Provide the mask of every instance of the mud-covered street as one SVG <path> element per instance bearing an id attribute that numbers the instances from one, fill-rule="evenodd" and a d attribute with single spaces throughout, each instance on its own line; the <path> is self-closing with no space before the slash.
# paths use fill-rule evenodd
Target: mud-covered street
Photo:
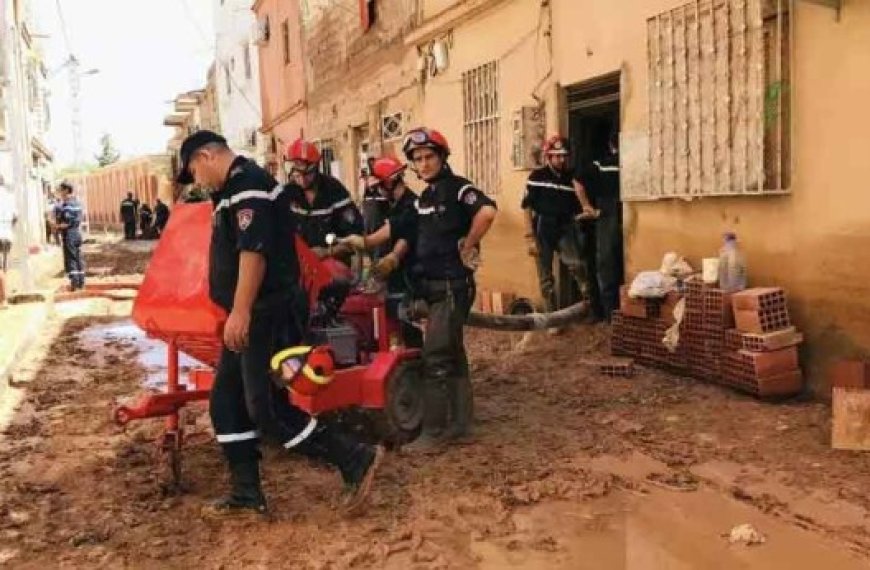
<path id="1" fill-rule="evenodd" d="M 123 430 L 113 424 L 110 413 L 113 402 L 140 394 L 155 360 L 143 335 L 129 324 L 130 302 L 87 299 L 57 304 L 53 317 L 1 393 L 0 414 L 4 426 L 0 443 L 0 563 L 16 568 L 149 568 L 624 569 L 846 569 L 870 567 L 870 464 L 861 453 L 835 452 L 829 448 L 830 412 L 825 404 L 796 401 L 765 403 L 713 386 L 645 370 L 630 380 L 600 376 L 594 363 L 608 354 L 607 328 L 580 326 L 559 337 L 469 331 L 477 412 L 474 440 L 427 459 L 390 452 L 367 513 L 347 521 L 334 510 L 341 484 L 333 472 L 273 448 L 265 448 L 264 483 L 274 514 L 272 521 L 214 522 L 199 518 L 201 504 L 225 490 L 225 470 L 202 408 L 189 411 L 183 465 L 186 493 L 168 496 L 160 490 L 154 441 L 163 428 L 159 419 L 133 423 Z M 148 251 L 125 249 L 123 255 L 107 256 L 99 246 L 90 248 L 91 265 L 113 266 L 112 274 L 142 272 Z M 764 537 L 761 544 L 730 543 L 728 533 L 740 524 L 749 524 Z"/>

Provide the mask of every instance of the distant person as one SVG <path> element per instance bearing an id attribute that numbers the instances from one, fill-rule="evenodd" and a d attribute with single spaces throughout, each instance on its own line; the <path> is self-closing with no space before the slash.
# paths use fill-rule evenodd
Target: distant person
<path id="1" fill-rule="evenodd" d="M 139 218 L 141 237 L 143 239 L 151 239 L 150 237 L 153 231 L 152 224 L 153 226 L 153 213 L 151 207 L 146 203 L 141 205 L 139 212 Z"/>
<path id="2" fill-rule="evenodd" d="M 81 252 L 82 238 L 80 227 L 82 216 L 82 207 L 73 195 L 74 190 L 72 184 L 64 182 L 58 186 L 63 200 L 58 219 L 57 226 L 61 233 L 65 269 L 70 282 L 70 286 L 73 291 L 84 288 L 85 279 L 84 264 Z"/>
<path id="3" fill-rule="evenodd" d="M 120 202 L 120 214 L 124 229 L 124 238 L 128 240 L 136 238 L 136 226 L 138 214 L 137 210 L 138 204 L 134 198 L 132 192 L 128 192 L 126 198 Z"/>
<path id="4" fill-rule="evenodd" d="M 14 194 L 5 184 L 4 179 L 0 175 L 0 309 L 5 309 L 8 305 L 6 298 L 6 273 L 8 266 L 8 259 L 12 246 L 14 235 L 14 228 L 17 222 L 17 211 Z"/>
<path id="5" fill-rule="evenodd" d="M 156 204 L 154 209 L 155 217 L 155 226 L 158 236 L 162 234 L 168 222 L 170 214 L 170 210 L 160 198 L 157 198 Z"/>

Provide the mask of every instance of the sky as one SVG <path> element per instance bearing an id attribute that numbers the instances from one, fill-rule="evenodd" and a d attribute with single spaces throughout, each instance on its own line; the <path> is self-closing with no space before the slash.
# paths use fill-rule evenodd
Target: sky
<path id="1" fill-rule="evenodd" d="M 103 133 L 110 134 L 123 158 L 164 151 L 173 130 L 163 126 L 163 117 L 172 110 L 171 102 L 178 93 L 204 87 L 208 68 L 213 59 L 214 45 L 212 0 L 31 0 L 41 15 L 37 33 L 49 35 L 44 41 L 46 65 L 48 69 L 52 123 L 47 142 L 55 153 L 55 165 L 61 167 L 72 162 L 74 156 L 71 126 L 72 116 L 68 85 L 69 76 L 66 70 L 56 73 L 68 56 L 57 6 L 59 2 L 68 33 L 70 49 L 80 59 L 82 72 L 96 68 L 99 72 L 81 79 L 81 109 L 83 154 L 86 161 L 92 161 L 99 150 L 99 140 Z"/>

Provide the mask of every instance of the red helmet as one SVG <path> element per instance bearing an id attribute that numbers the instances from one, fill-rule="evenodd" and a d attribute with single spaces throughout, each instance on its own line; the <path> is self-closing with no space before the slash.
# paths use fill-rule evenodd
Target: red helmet
<path id="1" fill-rule="evenodd" d="M 274 355 L 271 361 L 272 370 L 282 378 L 287 386 L 294 392 L 304 395 L 313 395 L 321 390 L 332 381 L 335 367 L 334 359 L 330 348 L 325 346 L 295 346 L 283 350 Z"/>
<path id="2" fill-rule="evenodd" d="M 543 145 L 542 150 L 545 155 L 569 155 L 569 141 L 560 135 L 556 134 L 548 138 Z"/>
<path id="3" fill-rule="evenodd" d="M 383 157 L 376 160 L 374 163 L 372 171 L 373 176 L 380 182 L 398 179 L 404 172 L 408 165 L 403 164 L 396 159 L 391 157 Z"/>
<path id="4" fill-rule="evenodd" d="M 288 146 L 285 155 L 287 160 L 292 161 L 299 161 L 308 163 L 310 165 L 317 165 L 321 159 L 321 154 L 318 148 L 312 143 L 301 138 L 298 138 Z"/>
<path id="5" fill-rule="evenodd" d="M 410 161 L 413 150 L 420 148 L 430 148 L 440 153 L 445 157 L 450 154 L 449 146 L 446 138 L 437 130 L 421 127 L 409 131 L 404 140 L 402 150 Z"/>

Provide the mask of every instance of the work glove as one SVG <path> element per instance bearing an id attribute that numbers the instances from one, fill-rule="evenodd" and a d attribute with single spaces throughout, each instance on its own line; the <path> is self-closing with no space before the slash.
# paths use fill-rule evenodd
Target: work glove
<path id="1" fill-rule="evenodd" d="M 479 247 L 467 248 L 465 246 L 465 238 L 459 240 L 458 245 L 461 260 L 464 266 L 472 271 L 476 271 L 479 267 L 481 263 L 480 251 Z"/>
<path id="2" fill-rule="evenodd" d="M 537 257 L 539 253 L 538 249 L 537 242 L 533 234 L 526 234 L 525 238 L 528 256 Z"/>
<path id="3" fill-rule="evenodd" d="M 396 254 L 392 252 L 379 259 L 372 269 L 372 275 L 378 279 L 382 280 L 386 280 L 391 273 L 399 266 L 399 260 Z"/>
<path id="4" fill-rule="evenodd" d="M 363 251 L 366 249 L 365 240 L 364 236 L 360 235 L 351 235 L 339 239 L 338 242 L 339 244 L 347 246 L 355 250 L 359 251 Z"/>
<path id="5" fill-rule="evenodd" d="M 312 252 L 320 259 L 323 259 L 330 256 L 330 252 L 329 248 L 316 246 L 311 248 Z"/>
<path id="6" fill-rule="evenodd" d="M 584 209 L 581 213 L 577 214 L 574 218 L 574 220 L 579 222 L 593 220 L 600 218 L 600 210 L 594 209 L 588 210 Z"/>

